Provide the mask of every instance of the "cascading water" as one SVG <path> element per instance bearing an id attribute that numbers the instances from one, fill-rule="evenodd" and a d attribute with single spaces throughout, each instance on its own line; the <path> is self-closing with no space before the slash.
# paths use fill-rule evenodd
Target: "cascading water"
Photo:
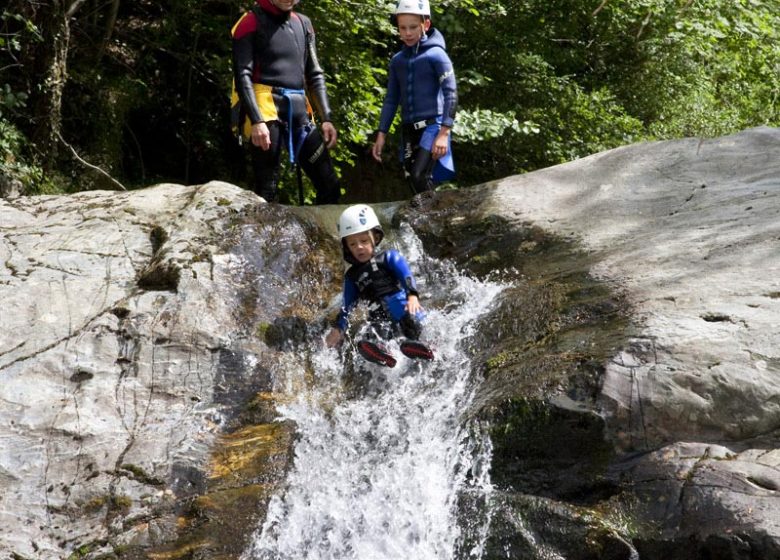
<path id="1" fill-rule="evenodd" d="M 354 375 L 366 380 L 358 396 L 343 397 L 345 365 L 335 350 L 318 349 L 310 356 L 315 380 L 303 380 L 305 368 L 298 364 L 284 373 L 289 392 L 298 387 L 294 401 L 277 407 L 280 418 L 295 421 L 298 435 L 294 460 L 284 493 L 271 499 L 264 523 L 259 527 L 241 560 L 337 560 L 480 559 L 490 520 L 486 505 L 491 489 L 489 470 L 491 447 L 486 433 L 475 421 L 463 419 L 476 387 L 467 346 L 477 318 L 488 310 L 503 287 L 497 283 L 481 282 L 457 273 L 451 265 L 426 257 L 411 229 L 406 226 L 394 241 L 413 268 L 428 312 L 423 339 L 431 343 L 437 353 L 435 362 L 415 362 L 402 356 L 394 342 L 389 345 L 399 359 L 393 370 L 365 363 L 356 358 Z"/>

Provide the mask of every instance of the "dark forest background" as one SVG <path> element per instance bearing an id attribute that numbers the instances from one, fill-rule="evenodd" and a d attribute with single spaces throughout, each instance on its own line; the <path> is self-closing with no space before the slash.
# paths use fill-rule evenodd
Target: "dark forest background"
<path id="1" fill-rule="evenodd" d="M 433 0 L 433 24 L 444 33 L 458 79 L 460 106 L 453 148 L 458 169 L 456 188 L 546 167 L 633 142 L 693 136 L 713 137 L 755 126 L 780 124 L 780 0 Z M 248 162 L 229 131 L 230 28 L 252 0 L 9 0 L 0 19 L 0 185 L 14 184 L 24 194 L 61 193 L 92 189 L 135 189 L 163 182 L 198 184 L 217 178 L 247 187 Z M 312 18 L 341 141 L 334 153 L 347 200 L 379 201 L 409 197 L 396 160 L 390 156 L 382 167 L 371 162 L 367 154 L 379 114 L 389 58 L 399 48 L 389 17 L 395 2 L 386 0 L 304 0 L 297 8 Z M 295 191 L 294 176 L 285 174 L 284 190 L 291 201 Z"/>

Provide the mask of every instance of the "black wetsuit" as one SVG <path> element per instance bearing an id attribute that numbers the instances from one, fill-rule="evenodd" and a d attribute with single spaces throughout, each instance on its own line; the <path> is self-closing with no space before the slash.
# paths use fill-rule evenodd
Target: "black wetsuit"
<path id="1" fill-rule="evenodd" d="M 289 149 L 290 141 L 288 134 L 292 132 L 293 156 L 314 185 L 317 193 L 316 204 L 337 203 L 340 187 L 327 148 L 308 111 L 306 92 L 322 122 L 331 122 L 331 116 L 325 84 L 324 74 L 317 59 L 313 29 L 310 21 L 305 15 L 279 10 L 268 0 L 258 0 L 258 5 L 251 11 L 245 13 L 232 30 L 234 77 L 237 92 L 248 120 L 252 125 L 265 121 L 270 131 L 271 147 L 266 151 L 250 143 L 255 182 L 254 191 L 270 202 L 276 199 L 282 145 Z M 262 85 L 267 91 L 258 94 L 257 84 Z"/>

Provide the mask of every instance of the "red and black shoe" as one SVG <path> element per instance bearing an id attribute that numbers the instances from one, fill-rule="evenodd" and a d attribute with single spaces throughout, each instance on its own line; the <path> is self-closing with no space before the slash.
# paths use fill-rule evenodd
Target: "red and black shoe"
<path id="1" fill-rule="evenodd" d="M 396 365 L 396 359 L 381 345 L 364 340 L 362 340 L 357 343 L 357 350 L 364 359 L 370 362 L 392 368 Z"/>
<path id="2" fill-rule="evenodd" d="M 400 343 L 400 351 L 406 356 L 413 359 L 432 360 L 434 359 L 434 353 L 429 347 L 418 341 L 406 340 Z"/>

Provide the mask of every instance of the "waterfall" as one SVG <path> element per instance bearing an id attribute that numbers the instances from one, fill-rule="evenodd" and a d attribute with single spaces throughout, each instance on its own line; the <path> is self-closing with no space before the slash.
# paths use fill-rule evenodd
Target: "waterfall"
<path id="1" fill-rule="evenodd" d="M 409 227 L 404 227 L 389 239 L 407 258 L 417 279 L 427 316 L 423 338 L 436 350 L 435 362 L 416 362 L 401 355 L 394 341 L 389 344 L 399 362 L 393 370 L 354 359 L 355 374 L 366 382 L 356 395 L 345 394 L 345 365 L 337 350 L 322 348 L 311 352 L 309 373 L 299 364 L 287 371 L 283 381 L 296 398 L 277 407 L 280 419 L 295 421 L 297 432 L 294 461 L 283 492 L 271 499 L 264 523 L 257 529 L 241 560 L 335 560 L 480 559 L 490 520 L 487 504 L 492 490 L 489 474 L 491 446 L 485 429 L 474 420 L 464 418 L 477 385 L 467 347 L 478 317 L 487 311 L 503 287 L 498 283 L 478 281 L 456 271 L 452 265 L 424 255 L 421 244 Z"/>

